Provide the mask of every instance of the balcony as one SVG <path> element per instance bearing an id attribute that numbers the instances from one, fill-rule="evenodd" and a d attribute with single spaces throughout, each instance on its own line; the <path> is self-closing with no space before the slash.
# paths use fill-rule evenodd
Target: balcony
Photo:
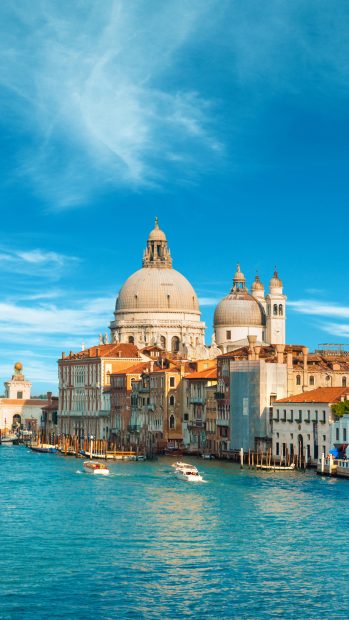
<path id="1" fill-rule="evenodd" d="M 150 388 L 149 384 L 148 386 L 141 386 L 138 388 L 138 392 L 143 393 L 149 393 L 150 389 Z"/>
<path id="2" fill-rule="evenodd" d="M 189 398 L 190 404 L 197 404 L 202 405 L 206 402 L 205 401 L 204 397 L 198 396 L 193 396 Z"/>
<path id="3" fill-rule="evenodd" d="M 132 433 L 139 432 L 141 431 L 142 427 L 140 424 L 135 424 L 137 425 L 129 425 L 128 428 L 128 432 Z"/>
<path id="4" fill-rule="evenodd" d="M 225 427 L 229 427 L 229 419 L 219 418 L 217 418 L 216 425 L 218 426 Z"/>

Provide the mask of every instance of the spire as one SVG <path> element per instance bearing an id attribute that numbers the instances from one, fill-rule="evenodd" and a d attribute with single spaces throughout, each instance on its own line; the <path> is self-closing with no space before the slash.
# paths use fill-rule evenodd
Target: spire
<path id="1" fill-rule="evenodd" d="M 159 229 L 158 216 L 156 216 L 155 219 L 155 224 L 154 228 L 157 229 Z"/>

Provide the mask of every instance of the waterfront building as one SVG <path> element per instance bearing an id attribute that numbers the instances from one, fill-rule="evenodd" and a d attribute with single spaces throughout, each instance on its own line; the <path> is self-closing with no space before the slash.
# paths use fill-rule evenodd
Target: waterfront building
<path id="1" fill-rule="evenodd" d="M 349 388 L 333 387 L 324 387 L 279 399 L 273 403 L 273 415 L 272 452 L 277 460 L 284 459 L 288 456 L 292 459 L 297 455 L 309 463 L 314 465 L 323 452 L 326 456 L 332 444 L 331 430 L 334 420 L 331 405 L 343 399 L 347 399 L 349 394 Z"/>
<path id="2" fill-rule="evenodd" d="M 110 436 L 111 429 L 110 378 L 113 373 L 123 370 L 139 362 L 149 360 L 147 356 L 140 352 L 135 345 L 128 343 L 116 343 L 112 344 L 103 344 L 75 353 L 71 352 L 67 356 L 64 352 L 58 362 L 59 372 L 59 408 L 58 413 L 59 429 L 61 433 L 83 437 L 93 435 L 99 438 L 106 438 Z"/>
<path id="3" fill-rule="evenodd" d="M 268 293 L 265 297 L 264 288 L 258 275 L 253 283 L 250 293 L 246 285 L 246 279 L 238 264 L 230 293 L 220 301 L 215 310 L 214 317 L 214 323 L 215 339 L 218 347 L 225 353 L 248 344 L 248 335 L 255 336 L 257 344 L 286 344 L 286 302 L 287 298 L 283 293 L 283 285 L 276 271 L 270 281 Z"/>
<path id="4" fill-rule="evenodd" d="M 154 229 L 150 232 L 144 253 L 142 267 L 128 278 L 120 290 L 115 305 L 114 319 L 110 325 L 113 342 L 134 343 L 140 349 L 150 345 L 157 345 L 165 351 L 180 355 L 187 359 L 197 359 L 205 357 L 216 357 L 220 352 L 216 346 L 205 348 L 205 325 L 202 321 L 198 299 L 193 287 L 184 276 L 173 268 L 171 255 L 165 233 L 160 228 L 156 217 Z"/>
<path id="5" fill-rule="evenodd" d="M 31 391 L 32 383 L 25 378 L 22 364 L 18 361 L 14 366 L 14 372 L 10 380 L 4 382 L 5 390 L 5 397 L 0 398 L 0 429 L 3 434 L 13 430 L 17 431 L 21 429 L 36 431 L 41 428 L 42 420 L 42 407 L 48 403 L 44 398 L 31 398 Z"/>
<path id="6" fill-rule="evenodd" d="M 184 379 L 185 389 L 185 404 L 183 418 L 183 442 L 185 447 L 191 451 L 200 453 L 208 450 L 208 436 L 210 441 L 210 452 L 213 447 L 214 436 L 216 431 L 216 421 L 213 417 L 213 413 L 216 412 L 215 399 L 215 392 L 217 384 L 217 363 L 203 360 L 200 363 L 199 369 L 186 375 Z M 209 390 L 209 388 L 214 388 L 214 392 Z"/>
<path id="7" fill-rule="evenodd" d="M 51 434 L 58 434 L 58 408 L 59 400 L 58 396 L 52 395 L 52 392 L 47 392 L 47 402 L 42 408 L 42 429 L 47 438 Z"/>

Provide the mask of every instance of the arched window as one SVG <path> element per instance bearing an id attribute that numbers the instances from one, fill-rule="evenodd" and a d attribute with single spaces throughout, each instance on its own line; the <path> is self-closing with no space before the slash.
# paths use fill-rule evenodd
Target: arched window
<path id="1" fill-rule="evenodd" d="M 166 350 L 166 338 L 163 336 L 161 336 L 160 339 L 160 345 L 162 349 Z"/>
<path id="2" fill-rule="evenodd" d="M 172 339 L 171 344 L 171 350 L 173 353 L 177 353 L 179 351 L 179 347 L 180 343 L 179 338 L 176 336 L 175 335 Z"/>
<path id="3" fill-rule="evenodd" d="M 133 344 L 134 344 L 134 338 L 133 336 L 129 336 L 128 339 L 128 343 Z"/>
<path id="4" fill-rule="evenodd" d="M 347 385 L 347 379 L 344 375 L 342 378 L 342 387 L 346 387 Z"/>
<path id="5" fill-rule="evenodd" d="M 283 316 L 283 308 L 282 304 L 279 304 L 279 315 L 282 316 Z"/>
<path id="6" fill-rule="evenodd" d="M 175 427 L 175 419 L 174 415 L 171 415 L 169 419 L 169 425 L 170 429 L 174 429 Z"/>
<path id="7" fill-rule="evenodd" d="M 273 314 L 276 315 L 278 314 L 278 306 L 279 305 L 275 304 L 273 306 Z"/>
<path id="8" fill-rule="evenodd" d="M 314 386 L 315 382 L 314 376 L 310 376 L 309 379 L 309 384 L 310 386 Z"/>
<path id="9" fill-rule="evenodd" d="M 175 398 L 172 394 L 169 399 L 169 404 L 170 406 L 174 406 L 175 402 Z"/>
<path id="10" fill-rule="evenodd" d="M 301 385 L 301 377 L 302 376 L 298 375 L 296 377 L 296 385 Z"/>

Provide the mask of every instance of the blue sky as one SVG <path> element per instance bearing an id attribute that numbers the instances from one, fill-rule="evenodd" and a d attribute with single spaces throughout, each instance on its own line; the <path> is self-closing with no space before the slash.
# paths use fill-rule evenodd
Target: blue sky
<path id="1" fill-rule="evenodd" d="M 349 342 L 349 307 L 347 277 L 349 90 L 349 6 L 347 0 L 268 0 L 267 4 L 256 0 L 169 0 L 82 2 L 23 0 L 1 2 L 0 130 L 1 134 L 0 191 L 2 235 L 0 241 L 0 380 L 8 379 L 14 362 L 21 359 L 37 393 L 55 387 L 56 361 L 61 353 L 95 343 L 112 318 L 116 294 L 126 277 L 140 266 L 142 251 L 156 214 L 168 236 L 175 267 L 186 275 L 198 292 L 210 339 L 215 302 L 229 291 L 237 260 L 250 283 L 257 270 L 266 285 L 276 264 L 288 296 L 287 342 L 306 344 L 312 349 L 322 342 Z"/>

